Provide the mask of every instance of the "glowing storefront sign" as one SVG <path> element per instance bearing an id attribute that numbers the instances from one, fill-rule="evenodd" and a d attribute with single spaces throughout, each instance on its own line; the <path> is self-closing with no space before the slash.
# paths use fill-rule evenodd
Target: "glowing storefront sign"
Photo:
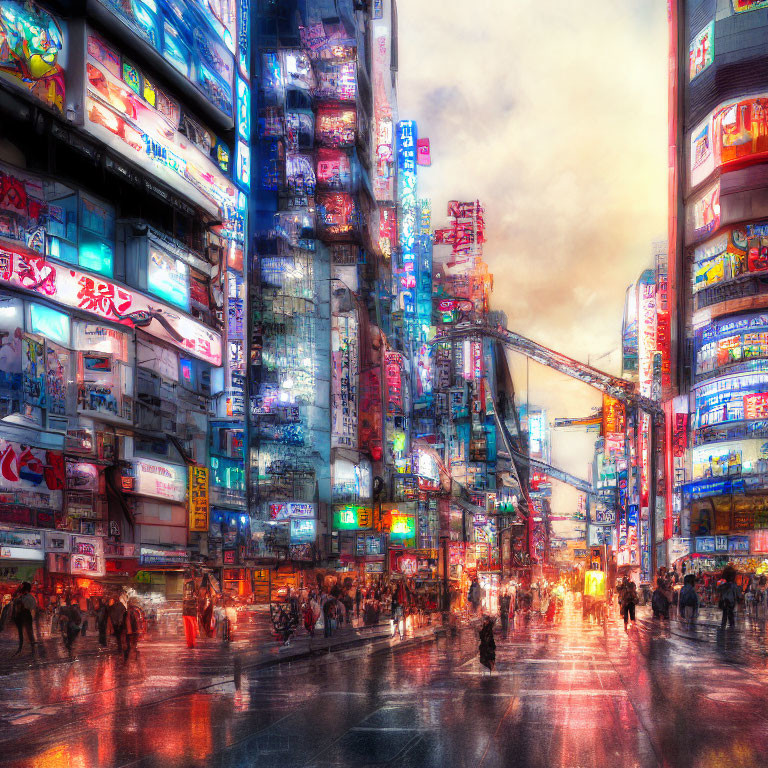
<path id="1" fill-rule="evenodd" d="M 195 143 L 180 131 L 181 107 L 93 32 L 88 33 L 86 114 L 85 129 L 119 153 L 181 193 L 213 215 L 220 216 L 238 210 L 238 193 L 233 182 L 223 174 L 221 168 L 229 168 L 229 150 L 219 143 L 212 145 L 215 137 L 206 129 L 190 130 L 203 145 L 216 148 L 218 164 Z"/>
<path id="2" fill-rule="evenodd" d="M 314 503 L 304 502 L 276 502 L 269 505 L 270 520 L 281 521 L 296 518 L 316 518 L 316 508 Z"/>
<path id="3" fill-rule="evenodd" d="M 145 496 L 153 497 L 175 502 L 183 502 L 186 497 L 187 487 L 187 479 L 184 467 L 145 459 L 134 459 L 124 468 L 121 480 L 123 491 Z"/>
<path id="4" fill-rule="evenodd" d="M 311 519 L 294 518 L 290 520 L 290 544 L 305 543 L 313 543 L 316 539 L 316 519 Z"/>
<path id="5" fill-rule="evenodd" d="M 691 42 L 689 50 L 689 79 L 692 80 L 714 62 L 714 20 L 712 20 L 697 34 Z"/>
<path id="6" fill-rule="evenodd" d="M 26 91 L 43 104 L 60 113 L 64 113 L 66 92 L 65 87 L 65 69 L 67 65 L 68 49 L 67 24 L 32 1 L 22 2 L 18 0 L 1 0 L 0 5 L 0 79 Z"/>
<path id="7" fill-rule="evenodd" d="M 210 511 L 209 496 L 209 471 L 207 467 L 195 466 L 190 466 L 188 470 L 189 476 L 189 531 L 207 532 L 209 528 L 209 515 Z"/>
<path id="8" fill-rule="evenodd" d="M 99 277 L 56 265 L 41 256 L 18 249 L 0 247 L 0 282 L 50 298 L 65 306 L 76 308 L 107 320 L 134 328 L 138 327 L 216 366 L 221 365 L 221 336 L 202 324 L 166 305 Z"/>
<path id="9" fill-rule="evenodd" d="M 150 244 L 149 251 L 147 285 L 149 291 L 188 312 L 190 295 L 189 268 L 185 262 L 173 256 L 163 249 Z"/>
<path id="10" fill-rule="evenodd" d="M 339 508 L 333 510 L 333 530 L 355 530 L 372 528 L 372 512 L 371 508 L 351 505 Z"/>

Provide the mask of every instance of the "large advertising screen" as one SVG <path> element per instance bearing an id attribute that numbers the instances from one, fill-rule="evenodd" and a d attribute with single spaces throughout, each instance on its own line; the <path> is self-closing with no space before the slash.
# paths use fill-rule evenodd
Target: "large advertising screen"
<path id="1" fill-rule="evenodd" d="M 209 131 L 183 115 L 179 103 L 170 98 L 152 81 L 93 32 L 89 32 L 86 70 L 85 129 L 117 152 L 215 216 L 220 217 L 238 208 L 238 193 L 234 183 L 224 174 L 230 172 L 230 151 Z"/>
<path id="2" fill-rule="evenodd" d="M 136 34 L 156 49 L 169 64 L 191 82 L 207 100 L 228 117 L 233 117 L 233 86 L 235 41 L 237 21 L 235 3 L 224 0 L 131 0 L 97 0 Z"/>
<path id="3" fill-rule="evenodd" d="M 31 253 L 21 248 L 0 247 L 0 283 L 39 294 L 60 304 L 80 310 L 101 318 L 133 328 L 139 327 L 151 334 L 215 366 L 221 365 L 222 347 L 220 335 L 201 323 L 180 313 L 176 309 L 100 277 L 57 265 L 36 254 Z"/>
<path id="4" fill-rule="evenodd" d="M 697 330 L 694 343 L 695 359 L 695 374 L 700 375 L 734 364 L 753 359 L 768 358 L 768 314 L 756 314 L 729 318 L 709 325 Z"/>
<path id="5" fill-rule="evenodd" d="M 707 179 L 718 168 L 731 168 L 755 162 L 768 156 L 768 92 L 723 102 L 692 131 L 690 138 L 690 185 L 695 186 Z"/>
<path id="6" fill-rule="evenodd" d="M 31 1 L 13 0 L 1 0 L 0 5 L 0 79 L 26 91 L 41 103 L 61 114 L 64 114 L 66 91 L 65 76 L 68 54 L 67 26 L 65 22 Z"/>
<path id="7" fill-rule="evenodd" d="M 696 428 L 700 429 L 708 426 L 746 420 L 765 420 L 768 416 L 768 397 L 754 397 L 768 393 L 768 372 L 742 374 L 723 378 L 696 386 L 694 392 L 696 419 Z"/>

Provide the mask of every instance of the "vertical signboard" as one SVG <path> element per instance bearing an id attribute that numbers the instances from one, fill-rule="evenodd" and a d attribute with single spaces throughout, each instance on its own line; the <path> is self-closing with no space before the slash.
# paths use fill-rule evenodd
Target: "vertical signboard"
<path id="1" fill-rule="evenodd" d="M 209 527 L 209 471 L 207 467 L 195 466 L 189 466 L 189 532 L 207 532 Z"/>

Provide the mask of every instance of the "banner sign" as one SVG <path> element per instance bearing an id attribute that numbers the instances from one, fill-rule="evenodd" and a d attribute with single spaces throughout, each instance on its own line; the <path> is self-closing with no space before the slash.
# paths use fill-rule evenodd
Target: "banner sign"
<path id="1" fill-rule="evenodd" d="M 44 257 L 15 246 L 3 245 L 0 249 L 0 283 L 35 293 L 59 303 L 132 328 L 139 328 L 215 366 L 220 366 L 222 361 L 222 344 L 220 335 L 208 327 L 164 303 L 157 301 L 100 277 L 47 261 Z"/>
<path id="2" fill-rule="evenodd" d="M 189 491 L 189 532 L 207 532 L 209 527 L 209 472 L 208 467 L 190 466 L 188 471 Z"/>

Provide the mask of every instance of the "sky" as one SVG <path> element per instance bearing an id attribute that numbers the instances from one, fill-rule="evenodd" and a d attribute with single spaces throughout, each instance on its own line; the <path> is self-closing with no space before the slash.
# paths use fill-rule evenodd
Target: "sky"
<path id="1" fill-rule="evenodd" d="M 620 335 L 625 290 L 651 262 L 651 242 L 666 236 L 667 50 L 666 4 L 660 0 L 478 0 L 470 4 L 456 0 L 398 0 L 399 58 L 398 95 L 400 118 L 417 120 L 420 137 L 431 138 L 432 166 L 419 172 L 419 193 L 433 200 L 433 226 L 442 225 L 448 199 L 479 200 L 484 204 L 487 241 L 484 256 L 496 280 L 491 306 L 507 313 L 508 327 L 570 356 L 620 374 Z M 585 415 L 601 403 L 598 392 L 510 352 L 518 402 L 545 407 L 550 418 Z M 592 457 L 595 433 L 558 429 L 552 436 L 553 463 L 584 478 Z M 575 491 L 553 482 L 553 512 L 564 515 L 576 506 Z"/>

